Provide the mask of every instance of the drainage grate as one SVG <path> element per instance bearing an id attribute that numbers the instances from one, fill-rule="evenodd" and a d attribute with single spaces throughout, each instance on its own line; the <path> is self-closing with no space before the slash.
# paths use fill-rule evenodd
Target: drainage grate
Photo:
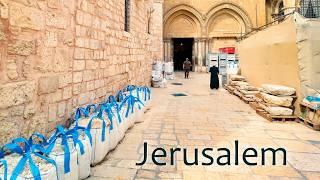
<path id="1" fill-rule="evenodd" d="M 174 95 L 172 96 L 178 97 L 189 96 L 183 93 L 175 93 L 171 95 Z"/>
<path id="2" fill-rule="evenodd" d="M 181 86 L 184 84 L 182 83 L 172 83 L 172 85 L 176 85 Z"/>

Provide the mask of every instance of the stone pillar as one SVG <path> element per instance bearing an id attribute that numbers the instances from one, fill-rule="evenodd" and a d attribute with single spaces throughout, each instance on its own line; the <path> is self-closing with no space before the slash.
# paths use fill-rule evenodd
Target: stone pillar
<path id="1" fill-rule="evenodd" d="M 205 70 L 206 61 L 206 57 L 208 50 L 208 42 L 206 38 L 200 38 L 195 40 L 195 44 L 197 45 L 197 66 L 196 71 L 198 71 L 200 72 Z"/>
<path id="2" fill-rule="evenodd" d="M 205 57 L 204 64 L 206 67 L 207 63 L 207 56 L 210 51 L 210 44 L 209 46 L 210 42 L 210 39 L 209 38 L 205 40 L 205 48 L 206 46 L 205 51 Z"/>
<path id="3" fill-rule="evenodd" d="M 164 39 L 164 60 L 166 61 L 170 61 L 172 60 L 171 49 L 171 39 Z"/>
<path id="4" fill-rule="evenodd" d="M 202 65 L 202 44 L 200 40 L 198 43 L 198 66 L 201 67 Z"/>

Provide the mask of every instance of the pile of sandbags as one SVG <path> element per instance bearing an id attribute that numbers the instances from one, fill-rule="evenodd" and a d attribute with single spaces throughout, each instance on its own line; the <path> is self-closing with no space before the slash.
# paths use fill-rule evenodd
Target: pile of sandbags
<path id="1" fill-rule="evenodd" d="M 250 85 L 247 85 L 239 87 L 239 90 L 241 94 L 241 98 L 246 101 L 248 102 L 252 102 L 255 101 L 255 95 L 259 93 L 259 89 L 256 87 Z"/>
<path id="2" fill-rule="evenodd" d="M 118 92 L 118 97 L 110 96 L 106 102 L 97 105 L 93 104 L 83 107 L 77 109 L 75 115 L 75 122 L 69 129 L 58 125 L 55 131 L 48 140 L 41 134 L 35 133 L 27 140 L 23 138 L 18 138 L 0 148 L 0 179 L 46 179 L 50 180 L 85 179 L 90 177 L 91 165 L 95 165 L 102 161 L 109 152 L 115 148 L 124 137 L 126 131 L 137 123 L 143 121 L 144 112 L 149 105 L 151 99 L 149 87 L 143 87 L 129 86 Z"/>
<path id="3" fill-rule="evenodd" d="M 174 66 L 173 62 L 168 62 L 164 63 L 164 70 L 165 78 L 168 80 L 173 80 L 175 79 L 174 72 Z"/>
<path id="4" fill-rule="evenodd" d="M 261 100 L 262 100 L 259 105 L 272 116 L 289 116 L 293 115 L 294 109 L 293 105 L 294 103 L 296 90 L 293 88 L 280 85 L 265 84 L 263 85 L 262 86 L 262 90 L 258 95 L 260 99 Z"/>
<path id="5" fill-rule="evenodd" d="M 240 97 L 241 95 L 240 89 L 241 89 L 245 86 L 249 85 L 246 81 L 245 77 L 238 75 L 229 75 L 228 81 L 228 85 L 226 87 L 228 91 Z"/>
<path id="6" fill-rule="evenodd" d="M 164 63 L 160 61 L 155 61 L 152 66 L 152 87 L 159 88 L 166 88 L 167 86 L 167 81 L 165 77 L 164 76 Z"/>
<path id="7" fill-rule="evenodd" d="M 229 75 L 228 81 L 228 85 L 226 87 L 229 92 L 236 95 L 246 102 L 248 103 L 250 102 L 254 102 L 255 100 L 255 95 L 260 92 L 258 88 L 251 85 L 247 82 L 245 77 L 238 75 Z"/>

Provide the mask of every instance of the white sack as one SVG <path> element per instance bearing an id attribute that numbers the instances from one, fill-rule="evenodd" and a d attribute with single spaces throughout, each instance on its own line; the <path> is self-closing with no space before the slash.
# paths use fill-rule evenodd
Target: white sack
<path id="1" fill-rule="evenodd" d="M 57 178 L 57 174 L 55 166 L 53 164 L 47 163 L 43 160 L 34 155 L 32 155 L 32 159 L 34 160 L 36 164 L 39 168 L 42 180 L 56 180 Z M 4 157 L 6 158 L 3 158 L 7 161 L 8 167 L 7 178 L 8 180 L 11 178 L 11 174 L 14 169 L 20 160 L 21 158 L 21 156 L 17 154 L 12 154 L 10 155 Z M 32 175 L 32 174 L 29 167 L 29 163 L 27 162 L 24 169 L 20 175 L 18 177 L 17 175 L 17 180 L 33 180 L 34 178 Z M 0 179 L 4 179 L 3 175 L 4 171 L 4 166 L 1 166 L 0 171 Z"/>
<path id="2" fill-rule="evenodd" d="M 85 179 L 89 177 L 90 176 L 91 168 L 90 166 L 91 162 L 92 146 L 91 148 L 90 140 L 86 134 L 85 136 L 85 133 L 79 135 L 79 139 L 82 143 L 83 144 L 84 154 L 81 155 L 80 149 L 78 145 L 77 147 L 78 159 L 78 163 L 79 169 L 78 167 L 79 175 L 79 179 Z"/>
<path id="3" fill-rule="evenodd" d="M 168 62 L 164 64 L 164 71 L 167 73 L 172 73 L 174 70 L 173 62 Z"/>
<path id="4" fill-rule="evenodd" d="M 263 83 L 262 87 L 264 91 L 270 94 L 277 96 L 289 96 L 295 94 L 295 92 L 296 92 L 294 88 L 284 86 L 280 85 L 264 84 Z"/>
<path id="5" fill-rule="evenodd" d="M 69 141 L 72 139 L 69 139 L 68 141 L 70 153 L 70 172 L 65 174 L 64 171 L 64 158 L 65 154 L 63 150 L 59 149 L 63 147 L 58 143 L 56 144 L 54 149 L 53 150 L 49 155 L 49 157 L 55 161 L 57 165 L 58 169 L 58 176 L 59 180 L 63 180 L 78 179 L 79 177 L 77 157 L 77 151 L 75 147 L 73 145 L 73 141 Z"/>
<path id="6" fill-rule="evenodd" d="M 270 95 L 265 93 L 261 93 L 261 95 L 264 101 L 267 103 L 274 105 L 288 107 L 292 106 L 293 100 L 293 98 L 291 97 L 281 97 Z"/>
<path id="7" fill-rule="evenodd" d="M 288 108 L 282 107 L 266 107 L 267 112 L 271 113 L 270 114 L 270 115 L 275 116 L 291 116 L 293 114 L 293 110 Z"/>

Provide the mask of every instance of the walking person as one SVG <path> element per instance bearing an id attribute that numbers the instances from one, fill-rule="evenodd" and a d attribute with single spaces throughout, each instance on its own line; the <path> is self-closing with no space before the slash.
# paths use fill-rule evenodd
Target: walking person
<path id="1" fill-rule="evenodd" d="M 213 89 L 219 89 L 219 79 L 218 74 L 219 76 L 219 70 L 216 66 L 212 66 L 209 71 L 211 73 L 210 88 Z"/>
<path id="2" fill-rule="evenodd" d="M 189 79 L 189 73 L 191 69 L 191 63 L 187 57 L 185 62 L 184 60 L 183 67 L 183 68 L 185 72 L 185 79 Z"/>

